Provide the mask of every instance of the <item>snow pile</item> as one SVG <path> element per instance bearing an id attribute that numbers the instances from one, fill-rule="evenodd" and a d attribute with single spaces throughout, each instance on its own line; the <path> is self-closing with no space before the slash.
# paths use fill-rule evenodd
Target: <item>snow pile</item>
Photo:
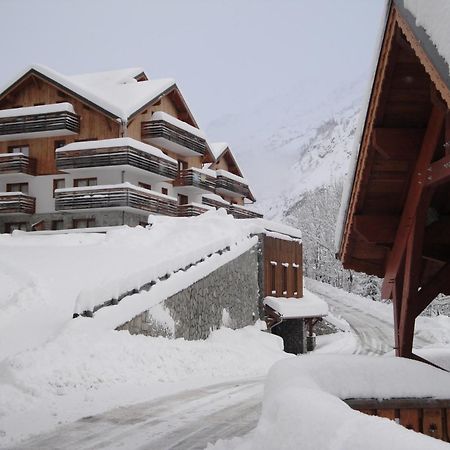
<path id="1" fill-rule="evenodd" d="M 328 313 L 328 307 L 327 303 L 306 289 L 304 289 L 304 294 L 302 298 L 295 298 L 273 297 L 269 296 L 264 299 L 264 304 L 270 307 L 280 314 L 281 317 L 286 318 L 297 318 L 320 317 L 326 316 Z"/>
<path id="2" fill-rule="evenodd" d="M 416 17 L 416 25 L 423 27 L 432 40 L 441 56 L 445 59 L 447 63 L 450 63 L 450 43 L 448 25 L 450 22 L 450 5 L 448 0 L 429 0 L 425 2 L 421 0 L 405 0 L 405 7 Z"/>
<path id="3" fill-rule="evenodd" d="M 187 341 L 180 339 L 155 338 L 98 328 L 90 318 L 80 318 L 70 322 L 50 340 L 37 348 L 32 348 L 4 360 L 0 364 L 0 447 L 4 448 L 27 434 L 40 432 L 61 422 L 75 420 L 80 417 L 101 412 L 115 406 L 135 403 L 200 385 L 204 385 L 242 377 L 259 377 L 265 375 L 273 363 L 282 358 L 289 357 L 282 350 L 282 340 L 276 336 L 261 331 L 261 323 L 238 330 L 224 328 L 212 332 L 206 341 Z"/>
<path id="4" fill-rule="evenodd" d="M 448 448 L 448 444 L 404 428 L 387 419 L 366 415 L 351 409 L 339 398 L 364 397 L 387 398 L 398 395 L 411 396 L 425 396 L 450 398 L 450 375 L 439 370 L 423 364 L 398 358 L 382 358 L 362 356 L 318 356 L 314 355 L 277 362 L 270 371 L 266 383 L 262 415 L 255 431 L 243 438 L 236 438 L 230 441 L 220 441 L 208 449 L 287 449 L 300 448 L 304 450 L 331 449 L 391 449 L 404 450 L 441 449 Z"/>

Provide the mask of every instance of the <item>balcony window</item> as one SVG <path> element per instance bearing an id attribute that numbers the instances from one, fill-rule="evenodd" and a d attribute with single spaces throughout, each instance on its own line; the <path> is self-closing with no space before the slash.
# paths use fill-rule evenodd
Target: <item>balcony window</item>
<path id="1" fill-rule="evenodd" d="M 74 179 L 74 187 L 83 187 L 96 186 L 97 184 L 97 178 L 83 178 L 81 179 Z"/>
<path id="2" fill-rule="evenodd" d="M 168 189 L 163 187 L 161 190 L 161 193 L 165 195 L 168 195 Z"/>
<path id="3" fill-rule="evenodd" d="M 54 179 L 53 182 L 53 198 L 55 195 L 55 193 L 54 193 L 56 189 L 60 189 L 65 188 L 65 179 L 63 178 L 59 179 Z"/>
<path id="4" fill-rule="evenodd" d="M 142 182 L 138 182 L 138 186 L 148 190 L 152 190 L 152 186 L 149 184 L 144 183 Z"/>
<path id="5" fill-rule="evenodd" d="M 8 149 L 8 153 L 21 153 L 27 156 L 29 156 L 29 145 L 21 145 L 17 146 L 9 146 Z"/>
<path id="6" fill-rule="evenodd" d="M 188 195 L 178 194 L 178 204 L 181 205 L 187 205 L 188 203 Z"/>
<path id="7" fill-rule="evenodd" d="M 6 185 L 7 191 L 8 192 L 21 192 L 25 194 L 28 194 L 29 190 L 28 187 L 28 183 L 10 183 Z"/>

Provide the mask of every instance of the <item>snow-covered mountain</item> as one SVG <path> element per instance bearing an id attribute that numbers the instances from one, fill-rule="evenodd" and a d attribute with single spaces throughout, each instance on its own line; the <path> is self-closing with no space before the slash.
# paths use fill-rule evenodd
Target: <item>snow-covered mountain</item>
<path id="1" fill-rule="evenodd" d="M 364 91 L 368 83 L 366 75 L 332 92 L 312 86 L 294 86 L 283 94 L 269 98 L 247 113 L 229 114 L 211 123 L 206 129 L 211 139 L 227 139 L 236 155 L 243 171 L 250 183 L 258 200 L 257 208 L 269 218 L 281 218 L 283 212 L 299 199 L 304 192 L 330 182 L 343 176 L 346 172 L 349 158 L 353 145 L 353 139 Z"/>

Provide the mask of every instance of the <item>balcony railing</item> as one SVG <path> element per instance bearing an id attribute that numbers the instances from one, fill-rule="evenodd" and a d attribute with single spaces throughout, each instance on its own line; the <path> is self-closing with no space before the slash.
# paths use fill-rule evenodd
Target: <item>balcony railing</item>
<path id="1" fill-rule="evenodd" d="M 189 187 L 201 189 L 201 190 L 214 192 L 215 186 L 216 178 L 206 173 L 201 171 L 194 168 L 189 168 L 191 169 L 180 170 L 176 179 L 174 180 L 173 185 L 175 187 Z"/>
<path id="2" fill-rule="evenodd" d="M 73 210 L 115 208 L 131 208 L 162 215 L 177 216 L 177 200 L 174 198 L 126 183 L 120 185 L 98 186 L 55 190 L 55 207 L 56 211 Z"/>
<path id="3" fill-rule="evenodd" d="M 96 148 L 64 151 L 64 149 L 58 149 L 56 152 L 56 163 L 58 170 L 65 171 L 80 169 L 113 166 L 127 165 L 153 173 L 165 179 L 175 179 L 177 175 L 177 165 L 176 163 L 130 146 L 116 146 L 118 147 Z"/>
<path id="4" fill-rule="evenodd" d="M 228 209 L 228 212 L 233 215 L 233 217 L 237 219 L 256 218 L 261 218 L 264 216 L 263 215 L 254 211 L 249 210 L 239 205 L 230 205 Z"/>
<path id="5" fill-rule="evenodd" d="M 218 171 L 217 175 L 216 186 L 216 191 L 219 193 L 224 193 L 228 195 L 237 195 L 240 197 L 249 197 L 250 191 L 248 185 L 243 182 L 237 180 L 232 177 L 233 174 L 228 175 L 222 171 Z"/>
<path id="6" fill-rule="evenodd" d="M 23 193 L 19 192 L 2 192 L 0 195 L 0 214 L 35 214 L 35 198 Z"/>
<path id="7" fill-rule="evenodd" d="M 228 209 L 230 206 L 230 204 L 224 200 L 222 201 L 217 200 L 206 197 L 202 197 L 202 204 L 208 206 L 213 207 L 217 209 L 222 208 Z"/>
<path id="8" fill-rule="evenodd" d="M 142 139 L 151 143 L 159 144 L 177 153 L 184 154 L 182 155 L 200 156 L 204 155 L 206 151 L 206 140 L 203 138 L 176 126 L 175 125 L 164 120 L 153 120 L 151 121 L 142 122 L 141 129 Z"/>
<path id="9" fill-rule="evenodd" d="M 30 158 L 22 153 L 5 153 L 0 155 L 0 175 L 5 174 L 17 173 L 21 173 L 31 175 L 36 175 L 36 161 L 34 158 Z"/>
<path id="10" fill-rule="evenodd" d="M 189 203 L 191 204 L 179 205 L 178 208 L 178 216 L 183 217 L 190 217 L 199 215 L 213 208 L 205 206 L 195 203 Z"/>
<path id="11" fill-rule="evenodd" d="M 38 137 L 77 134 L 80 130 L 80 120 L 78 115 L 70 111 L 65 110 L 50 112 L 40 112 L 36 109 L 41 107 L 31 107 L 29 108 L 23 108 L 24 115 L 20 115 L 19 107 L 12 111 L 14 115 L 5 116 L 6 112 L 0 110 L 0 140 L 4 141 L 27 137 L 31 138 Z"/>

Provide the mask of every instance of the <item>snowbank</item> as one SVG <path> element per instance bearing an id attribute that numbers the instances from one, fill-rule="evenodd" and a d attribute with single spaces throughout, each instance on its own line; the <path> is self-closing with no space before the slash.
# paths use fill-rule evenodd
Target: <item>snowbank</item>
<path id="1" fill-rule="evenodd" d="M 448 448 L 448 444 L 406 429 L 387 419 L 366 415 L 353 410 L 338 398 L 373 396 L 383 398 L 405 394 L 412 396 L 426 395 L 450 398 L 450 375 L 439 370 L 423 364 L 398 358 L 387 358 L 356 356 L 318 356 L 310 355 L 278 362 L 270 370 L 266 383 L 262 415 L 255 431 L 243 438 L 236 438 L 230 441 L 220 441 L 208 449 L 287 449 L 300 448 L 304 450 L 331 449 L 391 449 L 404 450 L 441 449 Z"/>

